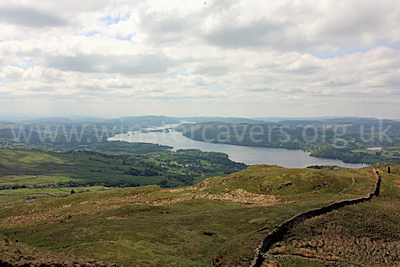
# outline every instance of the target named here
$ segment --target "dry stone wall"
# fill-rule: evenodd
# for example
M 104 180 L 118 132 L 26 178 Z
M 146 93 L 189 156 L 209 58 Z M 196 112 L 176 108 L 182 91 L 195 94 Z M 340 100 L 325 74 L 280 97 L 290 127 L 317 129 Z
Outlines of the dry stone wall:
M 251 267 L 256 267 L 261 266 L 265 258 L 264 253 L 268 251 L 275 242 L 281 241 L 287 232 L 292 228 L 301 222 L 307 219 L 327 213 L 332 211 L 346 206 L 353 205 L 365 202 L 370 200 L 374 197 L 379 196 L 381 182 L 381 178 L 377 170 L 374 167 L 373 172 L 376 179 L 375 187 L 373 192 L 368 194 L 368 196 L 351 200 L 347 200 L 333 203 L 327 206 L 320 208 L 309 210 L 298 214 L 289 219 L 284 222 L 274 230 L 267 235 L 262 241 L 260 246 L 256 249 L 256 253 L 255 257 L 250 266 Z

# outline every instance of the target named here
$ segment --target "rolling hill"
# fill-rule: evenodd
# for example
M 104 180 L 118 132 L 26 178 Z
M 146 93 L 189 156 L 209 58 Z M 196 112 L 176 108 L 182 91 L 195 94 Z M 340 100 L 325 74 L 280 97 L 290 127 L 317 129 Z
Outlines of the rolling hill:
M 375 188 L 375 178 L 371 169 L 376 168 L 382 177 L 381 195 L 367 202 L 342 208 L 306 221 L 291 230 L 285 238 L 274 246 L 270 252 L 276 255 L 286 254 L 297 255 L 304 258 L 273 258 L 266 260 L 266 264 L 286 266 L 324 266 L 323 263 L 307 261 L 307 257 L 350 263 L 361 266 L 395 266 L 400 263 L 398 251 L 394 252 L 400 243 L 399 213 L 400 209 L 400 166 L 390 165 L 392 173 L 387 173 L 387 164 L 379 164 L 357 170 L 336 168 L 320 169 L 290 169 L 277 166 L 257 165 L 227 176 L 209 178 L 193 186 L 168 189 L 152 186 L 77 193 L 64 198 L 45 198 L 5 204 L 1 206 L 0 217 L 1 242 L 11 250 L 17 243 L 36 247 L 45 253 L 56 253 L 61 261 L 76 257 L 86 260 L 93 259 L 115 263 L 126 266 L 249 266 L 254 256 L 255 250 L 264 236 L 284 221 L 301 212 L 325 206 L 331 203 L 365 196 Z M 382 247 L 386 254 L 378 253 Z

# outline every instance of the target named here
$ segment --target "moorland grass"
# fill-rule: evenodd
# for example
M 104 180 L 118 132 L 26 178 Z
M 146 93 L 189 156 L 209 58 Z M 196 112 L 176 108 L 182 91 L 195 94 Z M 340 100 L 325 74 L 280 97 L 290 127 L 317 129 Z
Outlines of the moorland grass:
M 173 190 L 163 189 L 158 186 L 150 186 L 78 193 L 62 198 L 46 198 L 8 204 L 3 206 L 0 211 L 0 233 L 11 240 L 18 239 L 22 242 L 50 252 L 69 253 L 85 259 L 93 258 L 117 263 L 124 266 L 210 266 L 214 260 L 230 266 L 247 266 L 254 256 L 254 250 L 266 234 L 284 221 L 305 210 L 322 206 L 333 201 L 357 198 L 365 195 L 373 190 L 375 182 L 372 172 L 373 167 L 377 168 L 384 180 L 380 197 L 366 203 L 344 208 L 337 212 L 330 213 L 318 220 L 314 219 L 305 222 L 292 231 L 286 240 L 294 237 L 305 242 L 312 238 L 328 238 L 324 236 L 318 236 L 319 231 L 309 232 L 310 227 L 323 229 L 330 225 L 340 226 L 350 232 L 354 238 L 366 238 L 388 242 L 397 242 L 400 238 L 398 222 L 399 171 L 399 167 L 392 165 L 392 174 L 383 174 L 387 165 L 377 165 L 357 170 L 342 169 L 338 170 L 291 169 L 274 166 L 261 165 L 252 167 L 226 177 L 217 177 L 206 180 L 196 187 Z M 279 201 L 267 206 L 239 203 L 233 201 L 206 199 L 207 194 L 223 194 L 234 191 L 240 188 L 252 193 L 274 195 Z M 323 266 L 318 263 L 308 263 L 300 259 L 278 260 L 284 266 Z M 363 264 L 369 264 L 374 262 L 339 256 L 328 251 L 321 250 L 321 254 Z M 202 194 L 202 198 L 191 198 L 176 202 L 172 201 L 188 194 L 198 195 Z M 304 247 L 298 246 L 289 249 L 290 253 Z M 154 205 L 162 200 L 167 202 L 161 205 Z M 292 185 L 278 188 L 287 182 Z

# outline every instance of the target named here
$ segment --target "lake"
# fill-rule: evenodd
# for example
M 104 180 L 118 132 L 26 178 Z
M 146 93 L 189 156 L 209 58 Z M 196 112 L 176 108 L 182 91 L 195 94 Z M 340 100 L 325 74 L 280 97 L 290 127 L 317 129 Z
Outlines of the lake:
M 240 146 L 225 144 L 220 144 L 196 141 L 183 136 L 182 133 L 171 130 L 167 133 L 163 132 L 151 132 L 145 133 L 136 131 L 125 134 L 119 134 L 107 139 L 110 141 L 115 141 L 138 142 L 150 143 L 171 146 L 173 151 L 181 149 L 198 149 L 210 152 L 212 151 L 226 153 L 232 161 L 244 163 L 250 165 L 260 164 L 277 165 L 292 168 L 304 168 L 313 165 L 335 165 L 347 168 L 359 168 L 369 166 L 364 164 L 345 163 L 339 160 L 335 159 L 311 157 L 309 152 L 298 150 L 289 150 L 281 148 L 250 147 L 246 146 Z M 153 130 L 160 129 L 173 128 L 177 125 L 167 125 L 164 127 L 158 127 L 146 130 Z

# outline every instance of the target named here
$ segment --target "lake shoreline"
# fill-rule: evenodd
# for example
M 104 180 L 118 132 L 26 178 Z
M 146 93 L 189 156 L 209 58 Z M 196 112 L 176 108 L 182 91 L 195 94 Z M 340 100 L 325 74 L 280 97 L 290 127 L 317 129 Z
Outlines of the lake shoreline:
M 346 168 L 361 168 L 369 166 L 368 164 L 352 163 L 346 163 L 338 159 L 324 158 L 310 156 L 311 152 L 298 149 L 277 148 L 267 147 L 247 146 L 236 144 L 213 143 L 193 140 L 174 130 L 166 132 L 160 130 L 174 127 L 174 125 L 164 125 L 166 126 L 153 128 L 146 132 L 135 131 L 122 134 L 118 134 L 106 140 L 113 141 L 137 142 L 158 144 L 173 147 L 170 151 L 176 151 L 180 149 L 197 149 L 210 152 L 219 152 L 227 154 L 230 160 L 250 165 L 257 165 L 262 164 L 273 165 L 277 165 L 290 168 L 303 168 L 315 165 L 334 165 Z

